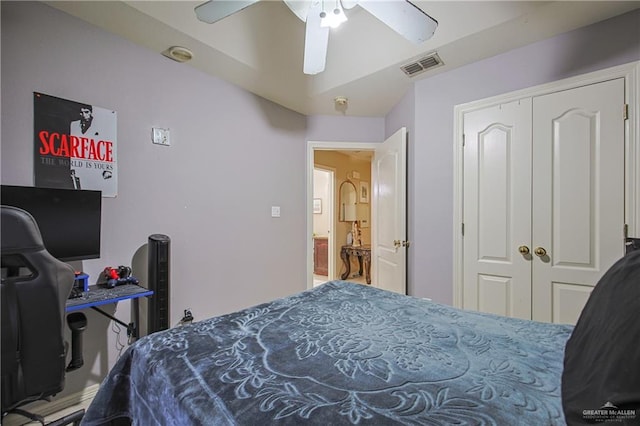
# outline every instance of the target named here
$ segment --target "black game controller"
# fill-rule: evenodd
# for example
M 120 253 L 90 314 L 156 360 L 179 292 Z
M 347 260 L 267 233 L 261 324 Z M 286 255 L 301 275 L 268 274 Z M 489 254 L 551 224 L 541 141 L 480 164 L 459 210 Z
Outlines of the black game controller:
M 120 285 L 129 284 L 138 284 L 139 280 L 134 277 L 130 276 L 125 278 L 111 279 L 107 281 L 107 287 L 109 288 L 113 288 Z
M 104 276 L 106 280 L 105 286 L 108 288 L 114 288 L 117 286 L 127 284 L 138 284 L 139 280 L 132 276 L 131 275 L 131 268 L 126 266 L 119 266 L 116 270 L 116 268 L 107 267 L 103 272 Z

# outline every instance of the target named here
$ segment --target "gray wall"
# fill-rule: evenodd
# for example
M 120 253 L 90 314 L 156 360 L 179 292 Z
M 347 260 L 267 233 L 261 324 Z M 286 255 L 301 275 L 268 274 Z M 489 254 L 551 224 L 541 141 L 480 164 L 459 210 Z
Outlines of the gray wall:
M 303 289 L 305 269 L 302 265 L 290 265 L 289 260 L 304 250 L 304 241 L 297 237 L 304 232 L 304 182 L 298 177 L 304 175 L 306 118 L 224 82 L 172 61 L 41 4 L 2 3 L 2 183 L 32 185 L 33 116 L 31 92 L 36 91 L 114 109 L 118 114 L 118 143 L 119 185 L 117 198 L 103 198 L 102 259 L 83 262 L 82 268 L 94 277 L 107 265 L 129 264 L 138 248 L 146 243 L 149 233 L 164 233 L 172 238 L 173 293 L 174 315 L 188 305 L 198 314 L 227 311 Z M 170 127 L 173 146 L 165 147 L 150 144 L 151 126 Z M 277 220 L 270 217 L 270 205 L 281 205 L 282 217 Z M 258 282 L 274 283 L 261 287 Z
M 410 213 L 414 218 L 410 232 L 412 262 L 409 274 L 413 296 L 432 298 L 437 301 L 451 304 L 453 299 L 452 277 L 453 271 L 453 142 L 454 106 L 460 104 L 634 61 L 640 59 L 640 9 L 630 13 L 539 42 L 420 81 L 415 84 L 415 103 L 414 164 L 409 174 L 410 192 L 415 204 Z
M 318 142 L 330 142 L 334 141 L 347 142 L 363 142 L 367 143 L 376 142 L 381 142 L 383 139 L 385 123 L 383 118 L 339 116 L 333 116 L 322 115 L 318 116 L 309 116 L 307 120 L 307 129 L 306 140 Z

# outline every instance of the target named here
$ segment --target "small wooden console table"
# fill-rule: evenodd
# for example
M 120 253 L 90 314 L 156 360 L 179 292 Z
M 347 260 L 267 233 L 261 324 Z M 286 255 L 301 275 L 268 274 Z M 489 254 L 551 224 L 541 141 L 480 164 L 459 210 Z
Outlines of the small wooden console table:
M 350 245 L 343 245 L 341 249 L 340 256 L 347 270 L 341 275 L 341 279 L 345 280 L 350 275 L 351 269 L 350 256 L 357 256 L 359 263 L 359 274 L 362 275 L 364 265 L 364 270 L 366 274 L 366 283 L 371 285 L 371 278 L 370 274 L 371 264 L 371 246 L 369 245 L 356 246 Z

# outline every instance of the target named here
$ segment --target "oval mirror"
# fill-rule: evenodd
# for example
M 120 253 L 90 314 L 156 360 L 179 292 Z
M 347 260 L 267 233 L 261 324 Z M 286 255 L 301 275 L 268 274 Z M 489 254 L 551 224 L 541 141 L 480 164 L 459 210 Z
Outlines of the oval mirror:
M 352 182 L 347 180 L 340 185 L 339 194 L 340 199 L 339 214 L 339 221 L 356 221 L 357 191 L 355 186 Z

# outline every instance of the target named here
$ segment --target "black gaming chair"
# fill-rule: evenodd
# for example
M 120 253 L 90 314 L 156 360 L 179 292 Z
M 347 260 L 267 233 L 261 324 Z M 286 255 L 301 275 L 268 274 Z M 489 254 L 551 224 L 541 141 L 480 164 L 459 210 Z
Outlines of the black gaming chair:
M 1 288 L 1 408 L 3 417 L 10 412 L 21 414 L 44 423 L 42 418 L 17 408 L 30 402 L 47 398 L 60 392 L 64 387 L 66 353 L 63 333 L 66 301 L 71 291 L 75 277 L 73 267 L 54 258 L 45 248 L 35 219 L 28 212 L 15 207 L 1 206 L 1 265 L 2 269 Z M 74 423 L 75 419 L 64 423 L 55 422 L 56 425 Z

